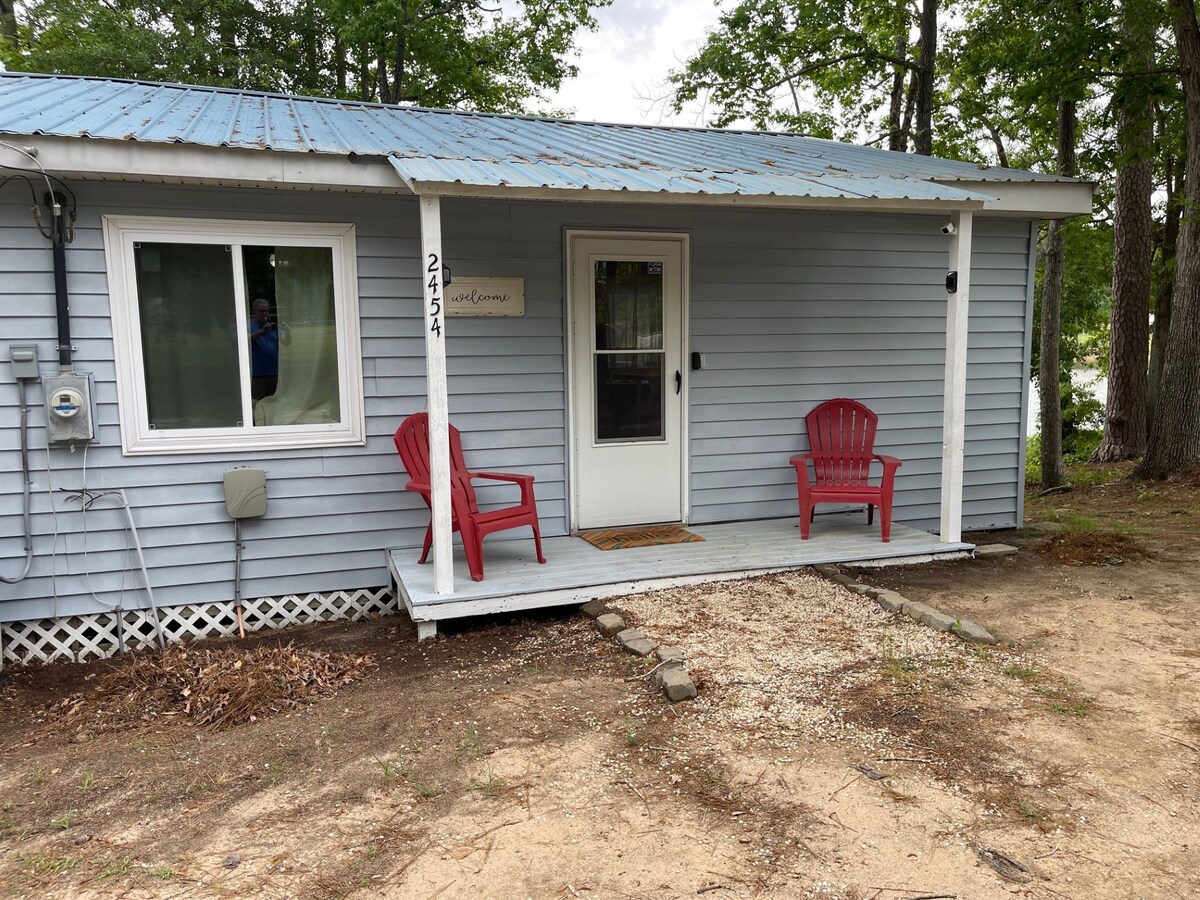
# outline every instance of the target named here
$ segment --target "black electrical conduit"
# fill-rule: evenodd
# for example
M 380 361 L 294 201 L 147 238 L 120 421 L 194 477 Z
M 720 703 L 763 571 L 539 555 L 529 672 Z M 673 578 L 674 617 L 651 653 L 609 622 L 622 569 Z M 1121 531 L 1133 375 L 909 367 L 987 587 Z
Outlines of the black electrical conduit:
M 58 352 L 60 369 L 64 372 L 72 372 L 72 347 L 70 325 L 69 302 L 66 277 L 65 246 L 68 240 L 66 218 L 63 213 L 63 206 L 65 199 L 62 194 L 48 192 L 45 197 L 45 202 L 53 211 L 52 232 L 51 234 L 58 331 Z

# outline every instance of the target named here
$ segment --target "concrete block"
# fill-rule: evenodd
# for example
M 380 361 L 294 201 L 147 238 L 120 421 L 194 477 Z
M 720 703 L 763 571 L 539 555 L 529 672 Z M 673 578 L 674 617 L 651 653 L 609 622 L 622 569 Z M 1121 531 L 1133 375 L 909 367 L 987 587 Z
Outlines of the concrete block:
M 586 603 L 581 606 L 581 612 L 590 618 L 595 619 L 604 614 L 612 612 L 601 599 L 595 599 Z
M 904 605 L 902 609 L 903 613 L 918 622 L 922 622 L 925 615 L 938 612 L 937 610 L 920 601 L 908 600 Z
M 951 630 L 957 620 L 953 617 L 946 615 L 922 602 L 909 600 L 903 605 L 902 612 L 919 623 L 938 630 L 947 631 Z
M 1016 547 L 1000 543 L 995 544 L 983 545 L 977 546 L 974 551 L 974 557 L 978 559 L 999 558 L 1016 555 L 1019 551 Z
M 993 635 L 981 626 L 969 620 L 961 619 L 955 623 L 951 630 L 960 637 L 971 642 L 986 644 L 993 644 L 998 641 Z
M 669 669 L 664 672 L 662 679 L 663 690 L 668 700 L 672 702 L 678 702 L 693 699 L 698 695 L 693 682 L 685 671 L 681 669 Z
M 685 659 L 685 654 L 682 648 L 678 647 L 659 646 L 656 651 L 656 656 L 660 662 L 675 662 L 682 663 Z
M 599 616 L 595 621 L 596 629 L 605 637 L 613 637 L 626 628 L 626 623 L 622 617 L 614 613 L 607 613 Z
M 622 643 L 623 649 L 629 653 L 641 657 L 645 657 L 651 655 L 655 650 L 657 646 L 655 642 L 645 638 L 641 638 Z
M 905 604 L 909 602 L 907 598 L 897 592 L 890 590 L 882 590 L 876 596 L 876 601 L 885 611 L 897 613 L 902 612 Z
M 831 578 L 840 574 L 839 570 L 834 565 L 828 564 L 819 564 L 812 567 L 817 574 Z
M 646 638 L 642 631 L 635 628 L 629 628 L 623 630 L 616 635 L 618 641 L 625 651 L 635 655 L 645 657 L 654 652 L 657 647 L 656 643 Z

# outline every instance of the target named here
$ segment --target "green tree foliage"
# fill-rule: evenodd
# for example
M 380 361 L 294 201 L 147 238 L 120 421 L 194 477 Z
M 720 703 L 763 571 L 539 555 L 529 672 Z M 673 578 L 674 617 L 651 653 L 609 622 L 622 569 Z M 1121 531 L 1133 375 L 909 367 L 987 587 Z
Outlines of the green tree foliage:
M 1084 451 L 1079 445 L 1081 435 L 1100 426 L 1103 408 L 1091 395 L 1090 388 L 1094 378 L 1076 373 L 1094 369 L 1096 378 L 1107 374 L 1109 351 L 1108 310 L 1111 298 L 1111 275 L 1113 244 L 1111 223 L 1076 220 L 1068 221 L 1062 231 L 1064 242 L 1064 264 L 1059 337 L 1059 374 L 1056 401 L 1061 411 L 1061 452 L 1074 460 Z M 1037 273 L 1031 378 L 1038 375 L 1041 359 L 1041 309 L 1044 269 L 1040 266 Z
M 916 130 L 918 88 L 923 73 L 932 78 L 932 62 L 922 58 L 919 34 L 922 14 L 937 16 L 937 0 L 925 0 L 919 8 L 891 0 L 744 0 L 722 14 L 719 23 L 696 56 L 670 75 L 675 110 L 698 98 L 713 107 L 712 123 L 721 126 L 747 120 L 762 129 L 780 128 L 843 140 L 858 140 L 864 133 L 894 149 L 903 149 Z
M 1059 355 L 1063 377 L 1067 378 L 1072 371 L 1094 367 L 1101 375 L 1106 374 L 1108 354 L 1107 310 L 1111 295 L 1112 229 L 1110 222 L 1075 219 L 1068 222 L 1063 230 L 1065 242 L 1061 335 L 1059 347 Z M 1036 377 L 1040 361 L 1041 336 L 1038 321 L 1035 315 L 1031 377 Z M 1036 299 L 1041 297 L 1043 272 L 1039 266 L 1036 278 Z
M 939 155 L 1089 178 L 1097 183 L 1098 222 L 1075 222 L 1044 232 L 1040 262 L 1052 261 L 1050 281 L 1039 274 L 1039 313 L 1057 334 L 1058 361 L 1049 353 L 1045 361 L 1059 376 L 1041 379 L 1043 413 L 1052 432 L 1070 434 L 1080 416 L 1070 375 L 1084 360 L 1106 367 L 1114 267 L 1112 218 L 1115 171 L 1151 154 L 1169 202 L 1178 197 L 1181 160 L 1179 85 L 1163 1 L 1151 0 L 957 0 L 943 5 L 889 0 L 746 0 L 729 8 L 700 52 L 672 75 L 675 108 L 699 99 L 709 104 L 716 125 L 747 121 L 764 128 L 790 128 L 818 135 L 907 149 L 915 135 L 916 76 L 922 71 L 920 29 L 923 14 L 941 12 L 935 79 L 933 150 Z M 1168 314 L 1178 203 L 1173 218 L 1158 209 L 1156 278 L 1160 319 Z M 1148 111 L 1157 119 L 1152 144 L 1130 154 L 1130 140 L 1118 141 L 1118 122 L 1143 122 Z M 1127 271 L 1131 243 L 1123 240 L 1117 256 L 1117 271 Z M 1045 444 L 1052 464 L 1061 454 L 1054 433 Z M 1127 353 L 1115 378 L 1123 383 L 1131 370 Z M 1145 326 L 1133 311 L 1118 321 Z M 1145 253 L 1145 227 L 1140 229 L 1137 253 Z M 1061 430 L 1057 421 L 1060 407 L 1066 410 Z M 1061 466 L 1047 466 L 1051 481 Z M 1043 288 L 1053 301 L 1042 307 Z M 1143 275 L 1137 290 L 1148 295 Z M 1135 334 L 1121 346 L 1140 342 Z
M 497 111 L 522 111 L 527 101 L 539 99 L 577 71 L 570 61 L 579 29 L 595 27 L 591 12 L 611 0 L 526 0 L 492 8 L 474 0 L 162 0 L 147 3 L 131 0 L 34 0 L 17 6 L 16 37 L 0 38 L 0 60 L 15 70 L 145 79 Z

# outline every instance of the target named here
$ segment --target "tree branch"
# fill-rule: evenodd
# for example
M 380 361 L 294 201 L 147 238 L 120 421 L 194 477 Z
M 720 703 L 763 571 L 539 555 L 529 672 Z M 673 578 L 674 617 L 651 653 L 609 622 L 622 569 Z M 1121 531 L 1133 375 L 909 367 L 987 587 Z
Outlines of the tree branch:
M 872 50 L 866 50 L 825 59 L 809 64 L 793 72 L 787 74 L 773 83 L 764 85 L 764 90 L 770 90 L 780 87 L 787 81 L 804 76 L 815 71 L 853 60 L 866 58 L 881 62 L 887 62 L 911 70 L 916 70 L 916 65 L 906 59 Z

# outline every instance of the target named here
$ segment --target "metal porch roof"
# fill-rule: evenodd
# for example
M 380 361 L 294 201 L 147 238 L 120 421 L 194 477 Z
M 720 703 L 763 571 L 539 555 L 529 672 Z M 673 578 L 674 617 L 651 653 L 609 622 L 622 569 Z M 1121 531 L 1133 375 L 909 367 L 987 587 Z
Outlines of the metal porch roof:
M 348 156 L 385 156 L 403 179 L 418 190 L 421 184 L 457 184 L 475 187 L 726 195 L 967 202 L 986 200 L 987 196 L 952 185 L 953 181 L 1054 182 L 1056 177 L 868 148 L 784 133 L 602 124 L 539 118 L 425 109 L 224 89 L 82 77 L 0 73 L 0 134 L 37 135 Z

